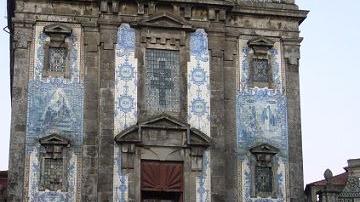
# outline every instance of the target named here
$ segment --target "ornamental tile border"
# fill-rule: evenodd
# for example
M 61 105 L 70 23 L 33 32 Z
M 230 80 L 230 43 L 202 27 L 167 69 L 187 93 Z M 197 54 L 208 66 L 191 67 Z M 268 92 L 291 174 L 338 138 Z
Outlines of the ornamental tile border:
M 114 96 L 115 100 L 114 111 L 114 136 L 121 132 L 123 130 L 137 122 L 137 76 L 137 60 L 135 57 L 135 30 L 128 24 L 123 24 L 118 28 L 117 37 L 117 41 L 115 53 L 115 91 Z M 113 197 L 113 201 L 123 202 L 128 201 L 128 176 L 122 174 L 121 169 L 121 156 L 120 147 L 115 143 L 114 150 Z
M 210 70 L 207 32 L 202 29 L 198 29 L 190 35 L 190 60 L 188 63 L 188 69 L 187 73 L 188 77 L 188 122 L 194 127 L 200 130 L 209 136 L 210 136 Z M 211 202 L 211 190 L 210 159 L 211 159 L 209 150 L 207 150 L 204 155 L 203 160 L 203 170 L 197 180 L 196 185 L 196 202 Z

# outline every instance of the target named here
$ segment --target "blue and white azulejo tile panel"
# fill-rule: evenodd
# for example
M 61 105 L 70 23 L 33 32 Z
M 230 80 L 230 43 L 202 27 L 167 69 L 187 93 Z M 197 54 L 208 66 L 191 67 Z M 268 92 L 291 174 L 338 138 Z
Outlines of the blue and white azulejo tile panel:
M 210 75 L 209 68 L 210 68 L 207 33 L 203 29 L 199 29 L 192 33 L 190 39 L 190 60 L 188 63 L 188 69 L 187 73 L 188 77 L 188 122 L 192 124 L 192 126 L 202 131 L 206 134 L 210 136 Z
M 281 157 L 277 157 L 275 158 L 276 164 L 276 169 L 275 176 L 273 176 L 275 180 L 272 180 L 276 183 L 273 186 L 275 185 L 276 192 L 276 196 L 275 198 L 273 197 L 263 198 L 252 196 L 251 191 L 253 188 L 253 181 L 254 177 L 253 176 L 254 174 L 251 168 L 252 167 L 250 161 L 251 156 L 246 156 L 242 162 L 242 173 L 241 171 L 242 177 L 241 185 L 242 191 L 241 189 L 242 197 L 242 201 L 249 202 L 285 202 L 287 197 L 286 192 L 286 181 L 285 183 L 286 175 L 286 164 Z
M 29 180 L 28 189 L 28 195 L 29 201 L 49 202 L 56 201 L 78 201 L 77 185 L 81 181 L 77 177 L 81 170 L 78 165 L 80 152 L 83 139 L 83 102 L 84 90 L 82 81 L 80 79 L 80 57 L 81 45 L 80 41 L 81 35 L 81 28 L 74 24 L 72 35 L 65 40 L 69 45 L 69 57 L 70 78 L 58 77 L 43 77 L 44 59 L 44 44 L 51 39 L 43 31 L 45 23 L 39 23 L 35 28 L 34 41 L 33 70 L 30 71 L 32 74 L 28 83 L 28 99 L 27 118 L 26 141 L 26 153 L 29 160 L 28 175 Z M 65 171 L 66 177 L 67 191 L 39 191 L 40 176 L 41 172 L 40 152 L 41 148 L 39 142 L 39 138 L 53 134 L 53 132 L 70 140 L 71 146 L 69 150 L 70 159 L 68 159 L 68 166 Z
M 76 174 L 78 169 L 78 157 L 73 152 L 69 160 L 69 166 L 66 167 L 66 176 L 68 188 L 66 192 L 58 191 L 39 191 L 40 183 L 41 164 L 39 159 L 40 151 L 38 146 L 31 151 L 29 159 L 30 162 L 29 167 L 29 189 L 28 196 L 29 202 L 73 202 L 77 201 L 77 191 L 76 193 L 77 184 L 79 181 Z
M 72 32 L 71 36 L 66 38 L 65 42 L 67 42 L 69 49 L 69 63 L 70 79 L 64 79 L 64 82 L 70 83 L 81 83 L 80 75 L 81 57 L 81 28 L 76 26 L 72 28 Z M 44 62 L 45 52 L 44 47 L 46 43 L 50 41 L 50 37 L 43 32 L 44 26 L 42 24 L 35 27 L 35 36 L 34 43 L 35 41 L 34 55 L 34 59 L 33 63 L 34 67 L 32 73 L 33 80 L 40 80 L 46 82 L 50 80 L 51 76 L 44 78 L 43 76 Z
M 250 91 L 239 91 L 237 97 L 237 110 L 236 114 L 237 118 L 237 128 L 238 158 L 242 163 L 242 192 L 244 201 L 286 201 L 286 185 L 285 181 L 287 174 L 288 144 L 287 117 L 287 105 L 286 98 L 278 91 L 274 92 L 267 89 L 254 89 Z M 277 199 L 265 199 L 251 198 L 251 188 L 253 184 L 253 174 L 250 163 L 251 154 L 249 150 L 253 147 L 264 143 L 269 144 L 279 149 L 279 153 L 274 158 L 276 166 L 276 175 L 274 176 L 276 180 L 275 188 L 277 191 Z
M 200 130 L 209 136 L 210 136 L 210 61 L 208 47 L 208 40 L 207 33 L 202 29 L 197 29 L 190 37 L 190 60 L 188 63 L 188 69 L 187 73 L 188 77 L 188 122 L 194 127 Z M 207 149 L 203 158 L 203 170 L 198 177 L 196 185 L 196 202 L 211 202 L 210 159 L 210 153 Z
M 283 157 L 287 157 L 288 140 L 287 127 L 287 104 L 286 97 L 279 92 L 270 91 L 267 89 L 254 89 L 250 91 L 239 91 L 237 95 L 237 128 L 238 150 L 240 158 L 248 152 L 248 149 L 261 143 L 266 143 L 278 148 Z
M 77 83 L 68 83 L 59 78 L 53 78 L 45 82 L 38 80 L 30 80 L 28 86 L 28 104 L 27 127 L 27 144 L 31 152 L 31 146 L 38 144 L 38 139 L 55 133 L 65 137 L 70 140 L 72 146 L 81 146 L 83 137 L 83 96 L 84 90 L 82 85 Z
M 128 25 L 130 24 L 122 24 L 118 29 L 115 56 L 115 113 L 114 126 L 115 124 L 115 135 L 122 131 L 124 129 L 136 123 L 137 119 L 137 60 L 135 57 L 135 30 Z
M 282 68 L 282 63 L 281 46 L 280 42 L 275 42 L 273 47 L 269 50 L 271 70 L 272 82 L 273 89 L 269 89 L 269 90 L 278 91 L 284 92 L 283 86 L 284 80 L 284 71 Z M 251 57 L 249 57 L 253 52 L 250 47 L 249 48 L 247 44 L 248 40 L 240 40 L 239 42 L 240 68 L 240 87 L 239 91 L 247 90 L 251 90 L 249 80 L 250 82 L 249 76 L 250 78 L 250 69 Z
M 250 56 L 253 52 L 247 44 L 248 40 L 240 39 L 239 44 L 240 77 L 239 81 L 240 85 L 236 96 L 236 112 L 238 159 L 241 163 L 242 172 L 241 190 L 243 201 L 250 202 L 277 202 L 286 201 L 287 197 L 286 192 L 286 181 L 288 173 L 288 134 L 287 111 L 287 100 L 284 89 L 284 78 L 282 64 L 281 46 L 280 42 L 275 42 L 273 48 L 269 50 L 269 56 L 272 74 L 272 89 L 266 88 L 251 87 L 249 82 L 250 72 Z M 252 155 L 249 150 L 253 147 L 265 143 L 271 145 L 279 149 L 279 153 L 273 159 L 276 171 L 274 173 L 275 182 L 276 198 L 262 198 L 254 197 L 251 190 L 254 184 L 253 179 L 253 172 L 251 162 Z
M 115 84 L 114 99 L 115 97 L 114 106 L 114 135 L 116 135 L 129 126 L 136 124 L 137 120 L 137 91 L 138 93 L 137 84 L 137 60 L 135 57 L 135 30 L 128 24 L 123 24 L 118 28 L 117 37 L 117 41 L 115 53 Z M 113 193 L 113 200 L 123 202 L 127 201 L 128 197 L 127 191 L 128 189 L 128 183 L 127 176 L 122 174 L 121 169 L 121 154 L 119 146 L 115 144 L 114 149 L 114 170 Z

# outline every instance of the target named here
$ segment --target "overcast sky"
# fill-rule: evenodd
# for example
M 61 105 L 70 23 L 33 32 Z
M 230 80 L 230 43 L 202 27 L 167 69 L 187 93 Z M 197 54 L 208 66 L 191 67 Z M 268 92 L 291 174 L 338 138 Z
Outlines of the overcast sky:
M 360 0 L 352 0 L 331 1 L 325 0 L 297 0 L 298 5 L 303 9 L 311 11 L 308 17 L 301 26 L 301 34 L 304 38 L 301 50 L 301 65 L 300 69 L 301 85 L 302 126 L 304 162 L 305 184 L 322 178 L 325 169 L 330 168 L 335 175 L 343 172 L 343 167 L 347 165 L 347 158 L 360 158 L 360 89 L 360 11 Z M 0 29 L 0 90 L 1 94 L 0 103 L 0 126 L 1 130 L 0 149 L 0 170 L 7 170 L 10 128 L 10 103 L 8 34 Z M 1 29 L 6 26 L 6 0 L 0 0 Z

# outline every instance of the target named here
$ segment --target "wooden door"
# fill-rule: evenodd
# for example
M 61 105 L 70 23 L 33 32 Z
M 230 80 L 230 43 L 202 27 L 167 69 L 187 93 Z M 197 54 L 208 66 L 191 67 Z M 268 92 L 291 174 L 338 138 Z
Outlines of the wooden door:
M 183 166 L 182 162 L 172 162 L 150 161 L 141 161 L 141 180 L 142 202 L 182 202 L 183 188 Z

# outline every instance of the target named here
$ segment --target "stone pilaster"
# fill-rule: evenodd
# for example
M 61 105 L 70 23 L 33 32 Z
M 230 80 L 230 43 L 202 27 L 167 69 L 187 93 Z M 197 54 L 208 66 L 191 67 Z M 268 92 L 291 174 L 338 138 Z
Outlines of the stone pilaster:
M 26 133 L 27 96 L 28 73 L 30 64 L 30 56 L 32 36 L 33 34 L 32 25 L 28 24 L 14 24 L 14 29 L 11 37 L 12 39 L 11 43 L 13 48 L 10 53 L 13 57 L 12 66 L 13 70 L 12 89 L 12 96 L 11 133 L 10 142 L 9 171 L 8 180 L 9 184 L 8 189 L 8 201 L 22 201 L 24 192 L 24 183 L 25 155 Z
M 211 136 L 214 142 L 217 142 L 210 148 L 211 158 L 211 201 L 222 201 L 225 197 L 225 172 L 226 167 L 225 146 L 224 119 L 224 60 L 224 48 L 225 40 L 224 33 L 208 32 L 209 47 L 210 53 L 210 69 L 211 101 Z
M 97 173 L 99 169 L 98 166 L 99 157 L 98 150 L 98 139 L 99 129 L 98 131 L 99 120 L 98 116 L 99 112 L 98 108 L 99 106 L 99 74 L 100 70 L 99 65 L 99 35 L 97 27 L 93 26 L 86 26 L 84 29 L 84 64 L 85 68 L 84 83 L 85 93 L 84 104 L 85 108 L 84 113 L 84 131 L 83 154 L 83 165 L 82 187 L 82 191 L 81 195 L 82 201 L 97 201 L 98 179 Z
M 300 39 L 286 40 L 285 39 L 283 49 L 284 49 L 286 82 L 286 92 L 288 103 L 288 133 L 289 137 L 288 141 L 289 149 L 289 181 L 290 201 L 299 202 L 304 201 L 303 184 L 304 186 L 303 177 L 303 169 L 302 146 L 301 125 L 300 102 L 300 95 L 299 72 L 300 46 L 301 39 Z
M 100 25 L 100 62 L 99 83 L 100 81 L 99 90 L 99 107 L 98 112 L 99 124 L 98 149 L 99 153 L 98 168 L 98 201 L 112 201 L 113 192 L 112 194 L 113 186 L 113 172 L 114 164 L 113 166 L 114 158 L 113 160 L 114 152 L 114 137 L 113 133 L 114 123 L 114 96 L 113 92 L 114 88 L 114 72 L 115 62 L 114 45 L 116 42 L 116 35 L 117 27 L 112 25 Z
M 236 135 L 236 113 L 234 113 L 236 110 L 236 76 L 238 44 L 238 40 L 235 36 L 230 38 L 229 35 L 225 42 L 224 59 L 224 115 L 224 125 L 225 151 L 226 159 L 225 163 L 226 167 L 226 176 L 225 174 L 226 182 L 226 196 L 225 201 L 235 201 L 239 196 L 237 185 L 237 178 L 240 178 L 237 174 L 237 164 L 235 163 L 237 159 L 236 150 L 236 145 L 237 140 Z

